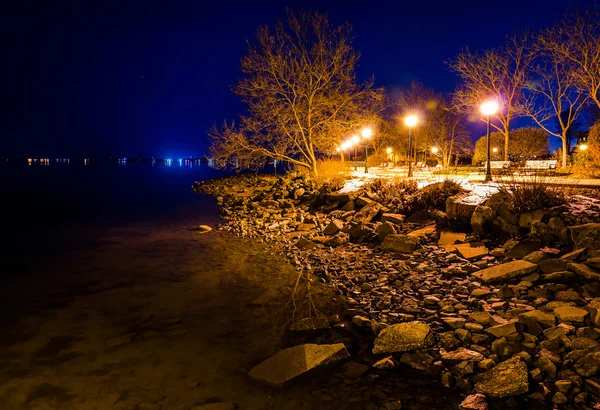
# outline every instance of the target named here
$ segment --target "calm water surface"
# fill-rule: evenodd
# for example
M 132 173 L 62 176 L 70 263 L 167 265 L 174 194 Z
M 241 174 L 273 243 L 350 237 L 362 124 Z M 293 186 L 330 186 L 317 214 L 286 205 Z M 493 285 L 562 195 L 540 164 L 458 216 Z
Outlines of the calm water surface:
M 190 223 L 190 227 L 202 223 L 215 223 L 218 219 L 219 209 L 213 197 L 194 193 L 191 189 L 193 181 L 228 175 L 209 167 L 205 164 L 174 161 L 170 164 L 160 163 L 129 163 L 125 164 L 99 160 L 92 160 L 85 164 L 83 160 L 70 160 L 68 164 L 51 160 L 48 165 L 23 161 L 0 162 L 0 184 L 2 191 L 2 227 L 3 233 L 0 245 L 3 263 L 2 275 L 9 275 L 21 273 L 34 268 L 48 257 L 77 246 L 89 246 L 97 236 L 101 235 L 103 229 L 130 224 L 152 224 L 158 226 L 170 224 Z

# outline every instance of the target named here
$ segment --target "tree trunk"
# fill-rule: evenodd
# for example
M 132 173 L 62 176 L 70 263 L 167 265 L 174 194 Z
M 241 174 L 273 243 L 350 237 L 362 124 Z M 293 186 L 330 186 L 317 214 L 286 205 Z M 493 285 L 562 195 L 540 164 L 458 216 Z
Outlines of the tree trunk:
M 567 136 L 564 132 L 562 138 L 561 136 L 562 142 L 562 167 L 565 168 L 567 167 Z
M 505 132 L 504 155 L 504 161 L 508 161 L 509 159 L 509 132 L 507 129 Z

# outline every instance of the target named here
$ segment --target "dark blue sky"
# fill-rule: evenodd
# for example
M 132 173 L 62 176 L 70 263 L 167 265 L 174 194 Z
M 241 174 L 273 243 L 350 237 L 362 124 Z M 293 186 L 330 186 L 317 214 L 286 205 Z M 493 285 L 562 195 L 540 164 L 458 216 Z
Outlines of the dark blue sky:
M 334 23 L 351 22 L 356 44 L 362 55 L 358 72 L 362 80 L 374 74 L 378 86 L 384 86 L 392 92 L 415 79 L 441 91 L 451 91 L 458 81 L 444 63 L 466 46 L 474 49 L 491 47 L 501 44 L 506 34 L 527 27 L 537 28 L 549 25 L 564 14 L 571 4 L 587 5 L 586 0 L 576 3 L 522 0 L 462 2 L 458 1 L 368 2 L 345 1 L 340 3 L 314 2 L 214 2 L 212 6 L 203 6 L 200 1 L 124 1 L 118 2 L 26 2 L 0 12 L 1 86 L 0 156 L 173 156 L 199 156 L 206 152 L 206 130 L 211 124 L 235 117 L 243 108 L 229 88 L 240 77 L 239 62 L 245 51 L 246 38 L 252 41 L 259 25 L 272 23 L 285 17 L 285 8 L 309 8 L 327 12 Z

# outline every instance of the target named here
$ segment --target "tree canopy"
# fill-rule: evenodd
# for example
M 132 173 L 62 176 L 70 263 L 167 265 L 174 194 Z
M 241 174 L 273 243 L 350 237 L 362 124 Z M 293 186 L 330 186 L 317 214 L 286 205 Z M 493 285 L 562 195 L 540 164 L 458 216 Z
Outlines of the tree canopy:
M 241 64 L 244 76 L 234 88 L 235 92 L 248 107 L 247 115 L 241 117 L 237 123 L 225 124 L 220 128 L 214 128 L 210 134 L 212 141 L 211 153 L 218 163 L 229 163 L 234 160 L 248 168 L 261 168 L 269 158 L 286 161 L 309 169 L 317 175 L 317 155 L 333 153 L 342 138 L 353 130 L 376 121 L 375 115 L 383 99 L 383 92 L 374 88 L 372 80 L 362 84 L 357 84 L 355 70 L 359 55 L 352 45 L 349 25 L 332 26 L 325 15 L 314 12 L 295 14 L 288 12 L 287 25 L 279 21 L 274 28 L 262 27 L 258 31 L 256 43 L 248 45 L 248 51 Z
M 549 151 L 548 136 L 542 129 L 533 127 L 523 127 L 511 131 L 511 138 L 509 145 L 508 157 L 513 160 L 520 161 L 542 157 L 548 155 Z M 501 160 L 505 158 L 504 151 L 504 134 L 497 132 L 490 133 L 491 149 L 496 148 L 496 152 L 491 151 L 491 156 L 492 160 Z M 487 137 L 483 136 L 476 141 L 474 154 L 472 160 L 474 164 L 479 164 L 487 160 Z

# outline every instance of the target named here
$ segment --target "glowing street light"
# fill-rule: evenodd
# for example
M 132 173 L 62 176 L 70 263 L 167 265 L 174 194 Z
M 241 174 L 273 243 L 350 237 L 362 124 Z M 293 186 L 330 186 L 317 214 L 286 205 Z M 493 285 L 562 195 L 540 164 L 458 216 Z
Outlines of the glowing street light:
M 584 151 L 588 149 L 588 145 L 586 144 L 581 144 L 580 146 L 579 144 L 579 149 L 582 151 Z
M 495 147 L 491 150 L 495 153 L 497 153 L 498 152 L 498 148 L 496 147 Z
M 408 177 L 412 177 L 412 132 L 413 128 L 417 125 L 418 121 L 418 117 L 415 115 L 409 115 L 404 118 L 405 125 L 410 128 L 409 129 L 409 139 L 408 154 L 409 164 L 408 173 Z
M 433 154 L 437 154 L 439 150 L 438 147 L 433 147 L 432 146 L 431 151 Z
M 485 181 L 488 182 L 492 181 L 491 168 L 490 162 L 491 158 L 490 141 L 490 117 L 495 114 L 499 108 L 499 104 L 495 101 L 491 100 L 485 102 L 481 104 L 480 109 L 482 114 L 487 117 L 487 157 L 486 174 Z
M 386 150 L 387 154 L 391 154 L 393 151 L 391 147 L 388 147 Z

